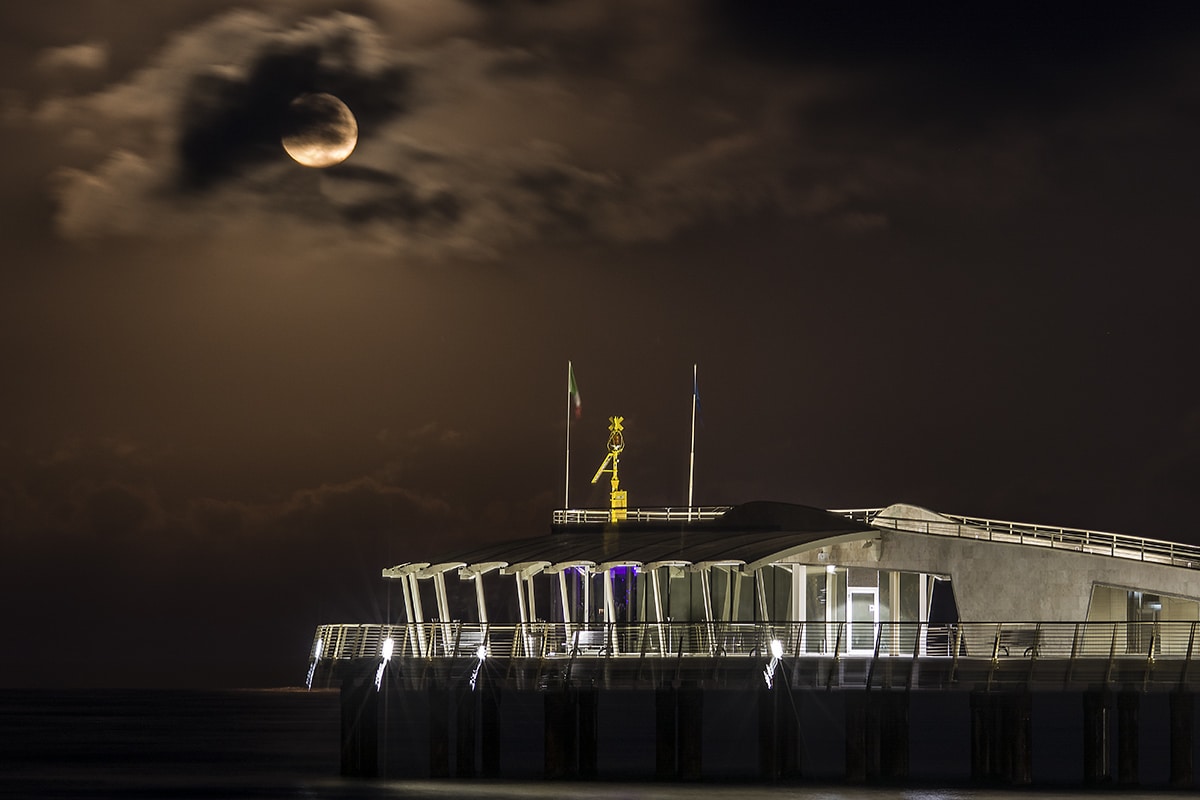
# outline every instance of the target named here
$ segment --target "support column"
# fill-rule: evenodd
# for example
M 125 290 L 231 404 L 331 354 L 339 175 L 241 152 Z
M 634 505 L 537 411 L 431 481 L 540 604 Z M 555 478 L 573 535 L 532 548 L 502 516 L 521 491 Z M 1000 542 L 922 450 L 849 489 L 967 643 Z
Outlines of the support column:
M 675 690 L 670 688 L 658 688 L 655 692 L 656 778 L 668 780 L 675 778 L 677 774 L 676 751 L 677 734 L 676 721 L 677 699 Z
M 598 731 L 598 692 L 595 688 L 579 689 L 575 694 L 577 698 L 578 734 L 578 773 L 580 778 L 594 779 L 597 775 Z
M 757 692 L 759 761 L 759 771 L 761 779 L 768 782 L 776 782 L 781 775 L 779 708 L 775 689 L 760 685 Z
M 1110 782 L 1112 777 L 1109 753 L 1109 737 L 1108 733 L 1109 717 L 1109 699 L 1106 691 L 1087 691 L 1083 695 L 1084 761 L 1084 782 L 1092 785 Z
M 576 776 L 577 721 L 576 716 L 576 699 L 573 692 L 569 690 L 547 692 L 544 696 L 544 774 L 546 778 L 567 778 Z
M 801 776 L 800 729 L 800 722 L 794 696 L 787 675 L 783 674 L 781 666 L 777 688 L 783 690 L 776 692 L 777 719 L 779 720 L 779 736 L 780 748 L 779 767 L 781 775 L 786 778 L 797 778 Z
M 500 747 L 501 733 L 499 705 L 500 701 L 499 689 L 491 684 L 482 674 L 480 679 L 483 683 L 480 687 L 480 727 L 481 773 L 484 778 L 492 779 L 500 777 L 501 772 Z
M 1001 745 L 1006 751 L 1003 760 L 1005 766 L 1004 777 L 1008 783 L 1015 785 L 1029 785 L 1032 781 L 1032 698 L 1028 692 L 1017 692 L 1011 694 L 1001 695 L 1000 701 L 1003 705 L 1003 734 L 1001 738 Z
M 455 772 L 457 778 L 472 778 L 476 776 L 476 741 L 478 726 L 479 696 L 473 691 L 468 690 L 458 693 L 456 713 L 456 749 Z
M 867 694 L 863 692 L 845 692 L 845 761 L 847 781 L 861 783 L 866 781 L 868 772 L 867 761 Z
M 702 776 L 703 691 L 698 688 L 683 688 L 678 691 L 678 755 L 679 777 L 684 780 L 699 780 Z
M 1118 783 L 1123 786 L 1136 786 L 1139 781 L 1139 739 L 1140 693 L 1129 690 L 1122 690 L 1118 695 Z
M 1190 692 L 1180 689 L 1171 693 L 1169 698 L 1170 726 L 1170 785 L 1175 788 L 1191 788 L 1194 782 L 1193 753 L 1194 731 L 1194 695 Z
M 882 703 L 880 721 L 880 776 L 886 780 L 905 780 L 909 774 L 909 696 L 907 692 L 886 692 L 880 696 Z
M 780 666 L 772 689 L 760 684 L 758 691 L 760 778 L 773 783 L 781 778 L 792 778 L 800 776 L 799 725 L 785 667 Z
M 441 687 L 432 687 L 427 690 L 429 709 L 429 738 L 430 778 L 450 778 L 449 713 L 449 695 L 446 689 Z
M 984 692 L 973 691 L 970 696 L 970 725 L 971 777 L 974 782 L 990 781 L 994 773 L 992 760 L 994 731 L 994 720 L 992 696 Z
M 341 775 L 349 777 L 372 778 L 378 777 L 378 694 L 374 685 L 375 659 L 368 663 L 355 665 L 343 680 L 340 693 L 341 723 Z
M 880 778 L 881 766 L 880 758 L 881 744 L 880 737 L 882 696 L 880 692 L 873 692 L 867 691 L 864 696 L 865 708 L 865 730 L 864 743 L 866 776 L 869 781 L 876 781 Z

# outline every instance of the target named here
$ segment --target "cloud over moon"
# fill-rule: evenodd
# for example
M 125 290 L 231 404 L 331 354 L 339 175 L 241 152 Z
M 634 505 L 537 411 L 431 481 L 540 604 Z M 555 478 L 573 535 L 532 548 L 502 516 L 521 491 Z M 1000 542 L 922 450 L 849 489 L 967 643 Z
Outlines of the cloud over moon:
M 56 175 L 58 229 L 69 239 L 245 230 L 256 225 L 308 231 L 328 242 L 354 242 L 381 250 L 430 257 L 492 257 L 515 245 L 536 240 L 660 241 L 702 223 L 766 210 L 791 215 L 864 218 L 855 176 L 812 160 L 797 144 L 792 108 L 809 88 L 757 97 L 724 87 L 720 70 L 698 58 L 697 23 L 676 11 L 648 15 L 675 32 L 628 24 L 575 3 L 562 3 L 552 14 L 514 14 L 501 26 L 482 9 L 450 2 L 420 27 L 403 14 L 379 12 L 375 18 L 338 13 L 294 19 L 246 10 L 225 13 L 175 35 L 140 69 L 96 93 L 48 100 L 36 111 L 37 120 L 73 146 L 72 166 Z M 351 160 L 318 176 L 300 173 L 279 147 L 279 124 L 289 101 L 303 92 L 330 92 L 346 102 L 360 122 L 360 145 Z M 67 58 L 62 52 L 45 55 L 48 62 Z

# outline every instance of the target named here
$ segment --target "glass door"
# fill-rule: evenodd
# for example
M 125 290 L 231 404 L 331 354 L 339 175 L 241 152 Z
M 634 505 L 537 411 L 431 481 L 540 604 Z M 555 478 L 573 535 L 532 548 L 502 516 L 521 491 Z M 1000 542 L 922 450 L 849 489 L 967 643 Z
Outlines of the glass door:
M 848 632 L 849 652 L 861 654 L 873 653 L 875 644 L 875 634 L 879 620 L 878 587 L 867 588 L 851 587 L 848 591 L 849 611 Z

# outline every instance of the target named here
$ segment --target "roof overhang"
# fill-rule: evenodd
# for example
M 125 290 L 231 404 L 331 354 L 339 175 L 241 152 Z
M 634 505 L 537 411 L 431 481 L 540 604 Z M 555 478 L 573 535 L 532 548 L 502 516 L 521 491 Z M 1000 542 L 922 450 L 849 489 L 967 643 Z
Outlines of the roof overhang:
M 429 562 L 407 562 L 388 568 L 382 569 L 382 577 L 389 579 L 401 579 L 406 577 L 411 574 L 418 573 L 422 570 L 430 566 Z

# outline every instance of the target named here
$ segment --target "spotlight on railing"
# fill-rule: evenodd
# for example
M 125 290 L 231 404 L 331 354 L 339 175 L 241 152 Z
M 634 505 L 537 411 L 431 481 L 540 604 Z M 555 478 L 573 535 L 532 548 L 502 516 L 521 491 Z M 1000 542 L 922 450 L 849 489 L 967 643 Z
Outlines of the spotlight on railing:
M 375 685 L 378 692 L 381 688 L 382 680 L 385 669 L 393 654 L 394 648 L 394 638 L 388 637 L 383 640 L 382 647 L 381 660 L 378 666 L 375 681 Z
M 476 649 L 476 655 L 477 661 L 469 681 L 470 688 L 473 692 L 476 688 L 477 682 L 480 670 L 487 656 L 487 646 L 481 643 Z
M 322 656 L 323 652 L 324 641 L 322 637 L 318 637 L 314 645 L 312 660 L 308 672 L 306 682 L 306 687 L 311 690 L 313 679 L 317 665 Z
M 773 679 L 775 671 L 783 654 L 783 647 L 782 642 L 778 639 L 772 639 L 769 644 L 769 647 L 772 657 L 764 671 L 764 679 L 768 689 L 773 688 Z

